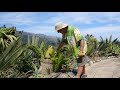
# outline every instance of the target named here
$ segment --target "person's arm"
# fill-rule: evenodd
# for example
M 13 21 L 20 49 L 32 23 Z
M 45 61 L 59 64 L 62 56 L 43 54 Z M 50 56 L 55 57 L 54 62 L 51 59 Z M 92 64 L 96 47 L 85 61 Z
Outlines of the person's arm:
M 57 49 L 59 52 L 60 49 L 63 45 L 63 43 L 61 42 L 58 47 Z
M 57 49 L 59 51 L 63 45 L 64 41 L 64 38 L 62 34 L 62 40 L 59 45 Z
M 80 49 L 79 56 L 84 56 L 85 55 L 84 51 L 85 41 L 84 43 L 85 38 L 81 35 L 81 36 L 80 40 L 81 38 L 80 43 Z
M 84 41 L 85 40 L 81 40 L 80 43 L 80 51 L 84 52 L 83 51 L 84 49 L 84 44 L 85 46 Z
M 81 40 L 80 43 L 80 50 L 78 55 L 80 56 L 84 56 L 85 55 L 84 50 L 84 44 L 85 46 L 84 40 Z

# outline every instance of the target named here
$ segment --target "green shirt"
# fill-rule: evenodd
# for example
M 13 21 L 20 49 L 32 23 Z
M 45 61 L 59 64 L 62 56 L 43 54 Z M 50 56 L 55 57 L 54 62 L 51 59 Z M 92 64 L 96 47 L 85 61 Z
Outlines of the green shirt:
M 78 53 L 80 50 L 80 40 L 85 40 L 85 39 L 85 37 L 80 33 L 79 29 L 78 29 L 74 27 L 68 26 L 67 33 L 66 32 L 65 37 L 62 38 L 62 43 L 67 44 L 71 46 L 73 56 L 77 57 Z M 86 41 L 85 41 L 85 45 L 84 50 L 85 54 L 87 51 L 87 46 Z

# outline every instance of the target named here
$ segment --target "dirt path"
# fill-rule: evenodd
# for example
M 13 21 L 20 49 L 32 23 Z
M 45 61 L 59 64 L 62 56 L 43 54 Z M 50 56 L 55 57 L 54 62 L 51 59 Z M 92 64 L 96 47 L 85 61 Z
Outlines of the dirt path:
M 89 67 L 86 68 L 87 76 L 88 74 L 87 78 L 120 78 L 120 57 L 119 59 L 117 58 L 111 58 L 113 59 L 109 59 L 98 62 L 94 64 Z

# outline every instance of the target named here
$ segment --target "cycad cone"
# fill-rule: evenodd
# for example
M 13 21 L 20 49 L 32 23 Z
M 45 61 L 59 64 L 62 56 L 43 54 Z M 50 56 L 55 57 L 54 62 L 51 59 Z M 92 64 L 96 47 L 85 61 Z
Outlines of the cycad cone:
M 46 58 L 50 58 L 50 54 L 53 52 L 53 48 L 54 47 L 50 46 L 47 51 L 45 56 Z

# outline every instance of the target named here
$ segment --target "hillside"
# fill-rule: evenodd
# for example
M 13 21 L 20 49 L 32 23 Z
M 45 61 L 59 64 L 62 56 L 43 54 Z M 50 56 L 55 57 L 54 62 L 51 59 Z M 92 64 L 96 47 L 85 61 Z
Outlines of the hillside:
M 58 45 L 58 38 L 54 36 L 49 36 L 42 34 L 37 34 L 31 33 L 20 31 L 16 31 L 16 35 L 19 36 L 17 35 L 21 35 L 25 38 L 23 38 L 23 42 L 24 44 L 27 40 L 28 34 L 30 36 L 30 40 L 32 40 L 32 36 L 34 35 L 38 37 L 39 37 L 39 42 L 42 42 L 44 40 L 47 45 L 51 45 L 56 46 Z M 60 39 L 60 38 L 59 37 L 59 39 Z

